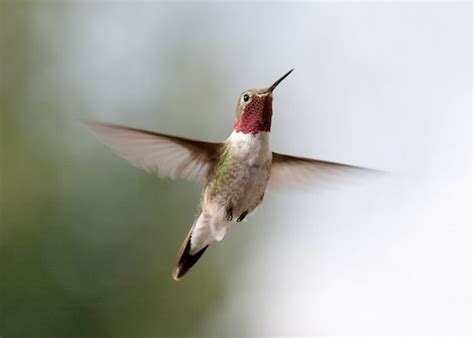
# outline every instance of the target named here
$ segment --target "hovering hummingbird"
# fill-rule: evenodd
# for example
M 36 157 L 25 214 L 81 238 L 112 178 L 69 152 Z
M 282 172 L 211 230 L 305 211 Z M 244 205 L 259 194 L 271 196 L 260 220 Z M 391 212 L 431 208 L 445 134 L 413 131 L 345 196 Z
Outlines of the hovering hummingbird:
M 310 179 L 337 173 L 341 170 L 359 170 L 364 168 L 314 159 L 285 155 L 270 151 L 270 133 L 272 118 L 272 110 L 273 90 L 294 70 L 292 69 L 267 88 L 246 90 L 240 95 L 237 106 L 236 119 L 232 133 L 225 141 L 218 143 L 199 141 L 116 125 L 93 122 L 86 123 L 99 138 L 120 156 L 150 172 L 157 172 L 161 177 L 182 178 L 205 181 L 200 203 L 200 213 L 194 221 L 178 253 L 173 275 L 174 280 L 180 280 L 199 259 L 213 242 L 222 240 L 231 226 L 237 222 L 241 222 L 259 206 L 263 201 L 267 185 L 291 184 L 297 181 L 305 182 Z

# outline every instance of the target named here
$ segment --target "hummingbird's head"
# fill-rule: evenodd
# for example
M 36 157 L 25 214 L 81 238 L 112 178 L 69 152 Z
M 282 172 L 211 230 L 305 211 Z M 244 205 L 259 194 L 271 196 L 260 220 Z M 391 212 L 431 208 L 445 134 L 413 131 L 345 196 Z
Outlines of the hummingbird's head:
M 249 133 L 256 134 L 262 131 L 269 132 L 271 127 L 272 111 L 272 98 L 273 100 L 272 92 L 278 85 L 282 81 L 294 70 L 292 69 L 279 79 L 272 85 L 268 88 L 262 89 L 253 89 L 243 92 L 240 96 L 237 107 L 237 118 L 233 129 L 237 132 Z

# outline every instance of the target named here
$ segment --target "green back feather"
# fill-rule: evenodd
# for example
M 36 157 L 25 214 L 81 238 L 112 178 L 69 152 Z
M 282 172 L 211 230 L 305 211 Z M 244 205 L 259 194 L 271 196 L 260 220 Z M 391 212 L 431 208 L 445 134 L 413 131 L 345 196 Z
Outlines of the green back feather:
M 225 147 L 223 151 L 222 156 L 219 162 L 216 166 L 214 170 L 214 179 L 213 186 L 211 192 L 212 196 L 213 195 L 218 192 L 219 189 L 224 185 L 229 173 L 235 166 L 236 162 L 236 158 L 232 153 L 231 147 L 229 145 L 225 145 Z

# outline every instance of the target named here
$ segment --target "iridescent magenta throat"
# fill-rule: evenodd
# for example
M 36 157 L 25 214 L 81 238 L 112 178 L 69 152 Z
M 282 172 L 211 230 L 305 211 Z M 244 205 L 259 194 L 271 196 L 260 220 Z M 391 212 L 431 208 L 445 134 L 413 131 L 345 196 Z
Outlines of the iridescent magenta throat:
M 262 131 L 269 132 L 271 128 L 272 112 L 272 97 L 266 97 L 261 100 L 255 100 L 247 105 L 236 122 L 234 126 L 234 130 L 238 132 L 256 134 Z

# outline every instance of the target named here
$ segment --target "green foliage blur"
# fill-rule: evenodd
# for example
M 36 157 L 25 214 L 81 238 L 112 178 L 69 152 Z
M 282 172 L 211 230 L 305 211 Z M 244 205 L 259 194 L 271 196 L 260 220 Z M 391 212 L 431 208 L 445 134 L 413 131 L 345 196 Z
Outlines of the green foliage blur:
M 189 336 L 202 334 L 227 292 L 222 252 L 210 250 L 189 277 L 178 283 L 171 276 L 175 256 L 197 210 L 200 184 L 159 179 L 133 167 L 113 154 L 96 140 L 79 122 L 79 118 L 92 118 L 79 92 L 59 73 L 55 76 L 57 64 L 62 62 L 60 54 L 61 43 L 72 42 L 61 36 L 62 24 L 77 7 L 53 2 L 48 5 L 27 1 L 2 1 L 0 22 L 1 52 L 1 204 L 0 302 L 1 306 L 0 337 L 128 337 Z M 37 11 L 46 11 L 56 36 L 42 42 L 36 34 L 33 17 Z M 173 123 L 164 124 L 170 131 L 177 123 L 184 128 L 181 132 L 192 130 L 197 118 L 176 118 Z M 179 60 L 197 57 L 182 55 L 178 49 L 174 67 L 180 67 Z M 157 102 L 144 115 L 164 110 Z M 195 101 L 191 98 L 181 110 L 196 108 Z M 179 86 L 170 86 L 167 95 L 178 95 Z M 136 126 L 147 127 L 139 122 L 140 114 L 138 110 Z M 208 81 L 207 91 L 214 87 L 210 79 L 202 79 Z

